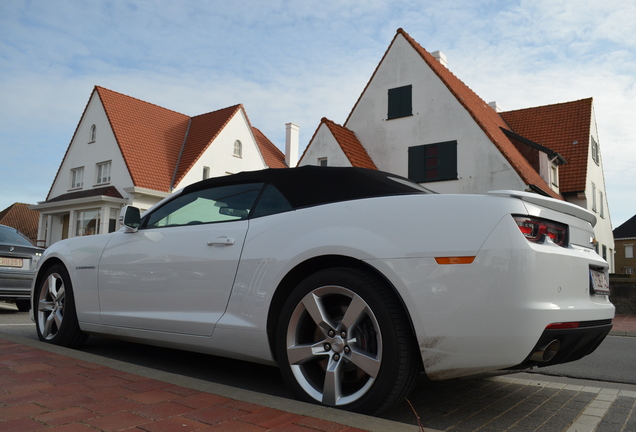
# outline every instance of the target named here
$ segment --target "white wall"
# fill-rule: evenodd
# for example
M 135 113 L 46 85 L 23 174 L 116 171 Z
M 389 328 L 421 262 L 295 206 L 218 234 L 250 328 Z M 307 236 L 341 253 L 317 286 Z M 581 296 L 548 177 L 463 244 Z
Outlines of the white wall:
M 318 159 L 327 157 L 328 166 L 349 167 L 352 165 L 335 139 L 328 127 L 323 123 L 321 123 L 310 145 L 307 149 L 298 166 L 309 165 L 319 165 Z
M 192 168 L 176 186 L 176 190 L 203 179 L 203 166 L 210 166 L 210 177 L 214 177 L 246 171 L 265 169 L 266 165 L 258 147 L 246 117 L 243 110 L 239 110 L 232 118 Z M 240 140 L 242 144 L 242 157 L 233 156 L 235 140 Z
M 525 189 L 525 185 L 519 176 L 464 108 L 402 35 L 398 35 L 345 126 L 354 131 L 379 169 L 407 176 L 408 172 L 408 147 L 447 141 L 458 141 L 458 180 L 427 183 L 427 187 L 443 193 L 481 193 L 495 189 Z M 388 89 L 412 84 L 413 116 L 387 120 Z
M 65 159 L 63 161 L 57 177 L 52 188 L 48 199 L 73 191 L 93 188 L 97 177 L 96 164 L 111 160 L 111 180 L 110 185 L 117 187 L 120 193 L 125 196 L 123 189 L 133 185 L 132 180 L 129 174 L 100 100 L 96 92 L 93 92 L 84 115 L 72 140 Z M 82 166 L 84 166 L 83 189 L 71 189 L 71 170 Z M 90 144 L 90 129 L 94 123 L 96 126 L 96 141 Z

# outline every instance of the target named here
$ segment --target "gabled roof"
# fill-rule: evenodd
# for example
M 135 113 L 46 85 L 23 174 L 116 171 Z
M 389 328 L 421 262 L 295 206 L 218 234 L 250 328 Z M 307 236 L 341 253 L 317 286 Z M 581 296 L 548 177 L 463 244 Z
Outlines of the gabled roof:
M 136 187 L 170 193 L 171 188 L 182 179 L 236 113 L 240 111 L 245 112 L 241 104 L 197 116 L 191 117 L 96 85 L 92 94 L 99 97 L 130 175 Z M 276 153 L 274 145 L 259 130 L 256 141 L 267 165 L 271 167 L 279 167 L 284 157 L 280 151 Z M 65 160 L 70 148 L 70 144 L 64 158 Z M 82 119 L 86 112 L 87 104 Z
M 502 117 L 515 132 L 558 153 L 568 162 L 559 168 L 559 188 L 563 194 L 581 192 L 586 189 L 586 182 L 592 114 L 592 97 L 576 101 L 509 111 L 500 113 Z
M 445 85 L 457 100 L 467 111 L 477 124 L 489 138 L 526 184 L 539 189 L 544 193 L 555 198 L 563 199 L 561 195 L 552 190 L 539 174 L 523 156 L 501 129 L 509 127 L 500 115 L 463 82 L 438 61 L 407 33 L 402 28 L 398 29 L 394 38 L 365 88 L 363 94 L 373 79 L 392 46 L 401 34 Z M 361 99 L 361 95 L 349 115 L 348 121 Z
M 630 238 L 636 238 L 636 215 L 627 221 L 620 225 L 620 226 L 613 230 L 613 235 L 615 240 L 625 239 Z
M 377 170 L 377 167 L 362 144 L 360 142 L 354 132 L 324 117 L 321 120 L 321 124 L 325 124 L 332 134 L 353 167 L 368 168 Z
M 200 157 L 208 148 L 213 141 L 237 112 L 243 109 L 242 105 L 236 105 L 230 107 L 197 116 L 192 118 L 187 131 L 187 136 L 180 155 L 179 156 L 179 165 L 175 173 L 175 177 L 169 186 L 170 188 L 179 183 Z
M 0 224 L 12 227 L 18 230 L 27 236 L 31 240 L 36 241 L 37 237 L 39 220 L 39 211 L 29 209 L 29 205 L 22 203 L 15 203 L 0 212 Z
M 112 129 L 135 186 L 165 192 L 169 192 L 175 168 L 190 119 L 190 117 L 156 105 L 97 86 L 95 89 L 101 100 Z
M 258 128 L 252 126 L 252 131 L 267 166 L 271 168 L 287 168 L 287 165 L 285 161 L 285 156 L 282 151 L 277 148 Z

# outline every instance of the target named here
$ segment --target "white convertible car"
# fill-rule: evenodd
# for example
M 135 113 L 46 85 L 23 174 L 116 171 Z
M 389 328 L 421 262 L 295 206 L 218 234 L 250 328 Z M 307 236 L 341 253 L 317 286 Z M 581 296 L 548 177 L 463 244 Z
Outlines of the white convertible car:
M 591 353 L 611 330 L 614 308 L 608 300 L 608 265 L 593 249 L 595 215 L 577 206 L 534 194 L 503 190 L 483 195 L 438 195 L 404 178 L 379 171 L 350 168 L 304 167 L 249 172 L 201 181 L 176 192 L 140 216 L 138 208 L 124 207 L 121 218 L 124 228 L 112 234 L 67 239 L 50 246 L 41 259 L 33 287 L 32 302 L 39 339 L 55 344 L 77 348 L 92 334 L 276 365 L 290 388 L 300 399 L 373 414 L 390 408 L 407 396 L 420 372 L 435 380 L 569 362 Z

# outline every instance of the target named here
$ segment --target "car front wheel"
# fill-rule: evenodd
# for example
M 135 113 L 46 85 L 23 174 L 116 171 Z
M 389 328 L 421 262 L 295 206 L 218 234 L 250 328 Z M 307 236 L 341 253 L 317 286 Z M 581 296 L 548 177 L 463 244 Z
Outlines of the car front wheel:
M 277 356 L 284 379 L 297 396 L 304 400 L 365 413 L 377 413 L 387 410 L 402 400 L 412 388 L 420 371 L 419 352 L 415 349 L 409 325 L 402 305 L 386 284 L 366 272 L 348 268 L 334 268 L 315 273 L 299 284 L 289 297 L 283 308 L 277 331 Z
M 80 347 L 87 340 L 87 335 L 81 331 L 78 322 L 70 278 L 65 268 L 59 263 L 50 268 L 38 282 L 35 291 L 35 307 L 34 314 L 38 338 L 43 341 L 58 345 L 74 348 Z

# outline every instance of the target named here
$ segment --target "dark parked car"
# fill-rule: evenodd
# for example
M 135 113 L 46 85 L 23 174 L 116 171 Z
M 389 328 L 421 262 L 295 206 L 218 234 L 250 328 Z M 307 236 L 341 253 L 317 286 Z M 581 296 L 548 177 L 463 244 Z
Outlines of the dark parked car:
M 16 229 L 5 225 L 0 225 L 0 301 L 15 303 L 19 310 L 23 312 L 29 311 L 30 307 L 30 300 L 31 286 L 36 265 L 44 250 L 33 245 L 29 239 Z

